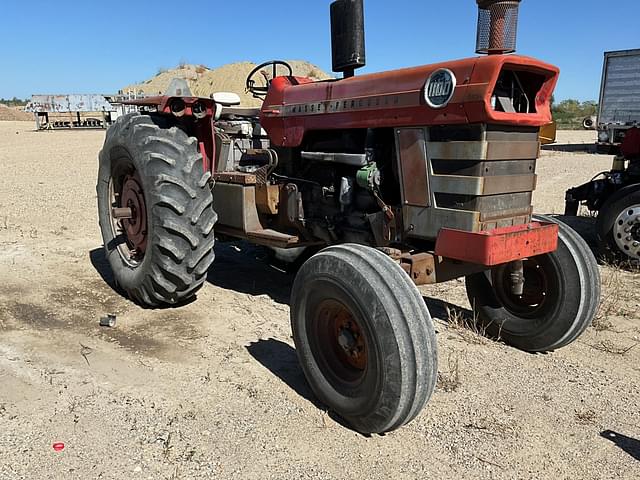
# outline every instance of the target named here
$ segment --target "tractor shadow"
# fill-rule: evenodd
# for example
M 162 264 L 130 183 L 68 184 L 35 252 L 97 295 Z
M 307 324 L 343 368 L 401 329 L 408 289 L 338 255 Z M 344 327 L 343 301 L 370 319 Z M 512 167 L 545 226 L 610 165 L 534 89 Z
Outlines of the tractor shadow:
M 445 301 L 437 298 L 429 297 L 423 295 L 423 299 L 427 307 L 432 318 L 441 320 L 448 323 L 451 323 L 453 318 L 461 318 L 471 322 L 474 318 L 474 314 L 473 311 Z
M 636 460 L 640 462 L 640 441 L 631 437 L 626 436 L 616 432 L 610 430 L 606 430 L 602 432 L 601 431 L 600 436 L 612 442 L 619 448 L 628 454 Z
M 115 292 L 121 296 L 127 297 L 126 293 L 118 286 L 113 275 L 113 273 L 105 254 L 104 247 L 92 249 L 89 253 L 90 262 L 103 281 Z
M 129 297 L 125 290 L 123 290 L 115 280 L 111 267 L 105 255 L 104 247 L 92 249 L 89 253 L 90 262 L 105 284 L 106 284 L 117 294 L 125 299 L 132 301 L 142 308 L 147 309 L 164 310 L 164 309 L 168 310 L 181 307 L 189 304 L 195 301 L 196 297 L 187 300 L 183 302 L 172 305 L 166 305 L 154 307 L 150 307 L 136 302 Z
M 300 396 L 314 404 L 317 408 L 323 408 L 317 401 L 308 385 L 301 369 L 295 349 L 287 343 L 271 338 L 269 339 L 262 339 L 251 343 L 245 347 L 250 355 Z
M 301 397 L 314 405 L 314 407 L 326 413 L 329 418 L 341 426 L 351 430 L 364 437 L 371 437 L 371 435 L 361 433 L 356 431 L 337 414 L 329 410 L 315 397 L 308 384 L 301 369 L 295 349 L 286 343 L 275 339 L 271 338 L 266 340 L 262 339 L 252 343 L 245 347 L 250 355 Z M 323 427 L 325 421 L 323 416 Z
M 207 275 L 207 281 L 213 285 L 230 290 L 251 295 L 267 295 L 275 302 L 288 305 L 294 276 L 279 268 L 270 264 L 267 250 L 246 242 L 218 243 L 215 248 L 216 258 Z M 92 265 L 103 281 L 116 293 L 124 298 L 128 298 L 127 294 L 116 282 L 109 263 L 104 252 L 103 247 L 93 249 L 89 253 L 89 258 Z M 165 307 L 168 308 L 177 308 L 195 301 L 195 297 L 184 303 Z
M 294 276 L 283 269 L 271 264 L 269 252 L 264 248 L 243 241 L 218 243 L 215 248 L 216 258 L 208 274 L 207 281 L 218 287 L 254 296 L 261 295 L 267 295 L 276 303 L 289 305 Z

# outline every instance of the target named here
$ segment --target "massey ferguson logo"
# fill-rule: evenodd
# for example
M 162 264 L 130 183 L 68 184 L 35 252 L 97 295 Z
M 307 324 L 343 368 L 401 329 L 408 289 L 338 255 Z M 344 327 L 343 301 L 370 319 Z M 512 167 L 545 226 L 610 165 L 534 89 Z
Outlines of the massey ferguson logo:
M 456 77 L 449 69 L 440 69 L 433 73 L 428 80 L 425 86 L 425 99 L 427 104 L 433 108 L 444 108 L 450 101 L 454 93 L 456 85 Z

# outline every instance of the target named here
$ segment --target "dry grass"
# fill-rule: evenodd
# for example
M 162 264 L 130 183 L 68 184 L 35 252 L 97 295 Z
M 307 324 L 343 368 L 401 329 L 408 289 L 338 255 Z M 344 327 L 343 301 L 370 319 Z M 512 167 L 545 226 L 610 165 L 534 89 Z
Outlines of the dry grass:
M 628 347 L 624 347 L 615 344 L 609 340 L 603 340 L 595 344 L 589 345 L 593 348 L 599 351 L 615 355 L 625 355 L 635 348 L 639 343 L 638 342 Z
M 604 272 L 606 272 L 602 277 L 602 296 L 600 306 L 592 325 L 597 331 L 612 330 L 613 326 L 609 319 L 616 316 L 626 318 L 632 317 L 636 312 L 628 307 L 629 303 L 633 303 L 635 292 L 635 288 L 630 285 L 629 278 L 633 274 L 619 265 L 609 264 L 605 264 Z
M 622 280 L 621 270 L 613 265 L 606 265 L 607 269 L 610 273 L 602 278 L 602 288 L 603 294 L 600 306 L 593 323 L 593 327 L 600 331 L 608 329 L 611 324 L 607 319 L 611 316 L 616 314 L 618 307 L 621 302 L 621 292 L 624 287 Z
M 453 392 L 458 390 L 461 385 L 460 366 L 459 358 L 458 354 L 451 353 L 448 358 L 448 372 L 438 372 L 437 384 L 437 388 L 445 392 Z
M 487 343 L 487 339 L 492 338 L 487 332 L 487 326 L 480 322 L 478 314 L 474 311 L 470 316 L 466 311 L 454 307 L 446 306 L 447 320 L 448 327 L 457 333 L 458 336 L 468 343 L 480 345 Z

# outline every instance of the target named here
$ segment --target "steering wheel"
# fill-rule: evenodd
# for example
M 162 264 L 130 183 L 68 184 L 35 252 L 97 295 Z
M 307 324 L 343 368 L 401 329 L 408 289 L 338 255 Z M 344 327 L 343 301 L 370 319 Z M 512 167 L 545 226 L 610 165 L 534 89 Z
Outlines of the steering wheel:
M 270 81 L 277 76 L 277 69 L 278 65 L 284 66 L 288 71 L 288 76 L 292 76 L 293 72 L 292 67 L 286 62 L 278 60 L 275 60 L 263 63 L 254 68 L 249 74 L 246 80 L 246 91 L 251 92 L 254 98 L 262 98 L 268 93 Z M 267 85 L 265 86 L 256 86 L 256 82 L 253 78 L 259 71 L 265 78 Z M 261 71 L 263 68 L 272 66 L 272 76 L 269 80 L 267 72 Z

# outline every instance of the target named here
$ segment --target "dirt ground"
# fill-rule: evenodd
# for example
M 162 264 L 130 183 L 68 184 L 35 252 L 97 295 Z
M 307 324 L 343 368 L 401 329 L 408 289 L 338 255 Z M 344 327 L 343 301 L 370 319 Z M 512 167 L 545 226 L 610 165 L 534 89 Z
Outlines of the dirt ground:
M 28 113 L 23 111 L 21 107 L 9 107 L 3 104 L 0 104 L 0 121 L 31 121 L 34 117 L 32 113 Z
M 196 301 L 178 309 L 144 310 L 117 294 L 104 259 L 96 216 L 95 179 L 103 131 L 34 132 L 32 122 L 0 122 L 0 479 L 78 478 L 133 479 L 241 478 L 245 479 L 350 478 L 587 479 L 638 478 L 640 467 L 640 404 L 638 394 L 640 374 L 640 276 L 603 266 L 603 303 L 595 325 L 573 345 L 546 355 L 529 355 L 461 328 L 457 319 L 470 315 L 462 281 L 422 289 L 436 324 L 440 359 L 440 387 L 420 416 L 409 425 L 385 436 L 363 436 L 347 429 L 315 402 L 298 365 L 290 334 L 288 297 L 293 279 L 266 264 L 263 251 L 242 243 L 217 245 L 217 259 Z M 590 154 L 571 144 L 594 142 L 594 132 L 560 132 L 559 145 L 542 153 L 535 204 L 539 213 L 562 213 L 565 188 L 582 183 L 610 165 L 611 157 Z M 112 312 L 118 315 L 116 328 L 99 328 L 99 317 Z M 55 452 L 52 443 L 65 442 L 64 451 Z M 586 228 L 592 220 L 584 217 L 577 224 Z

